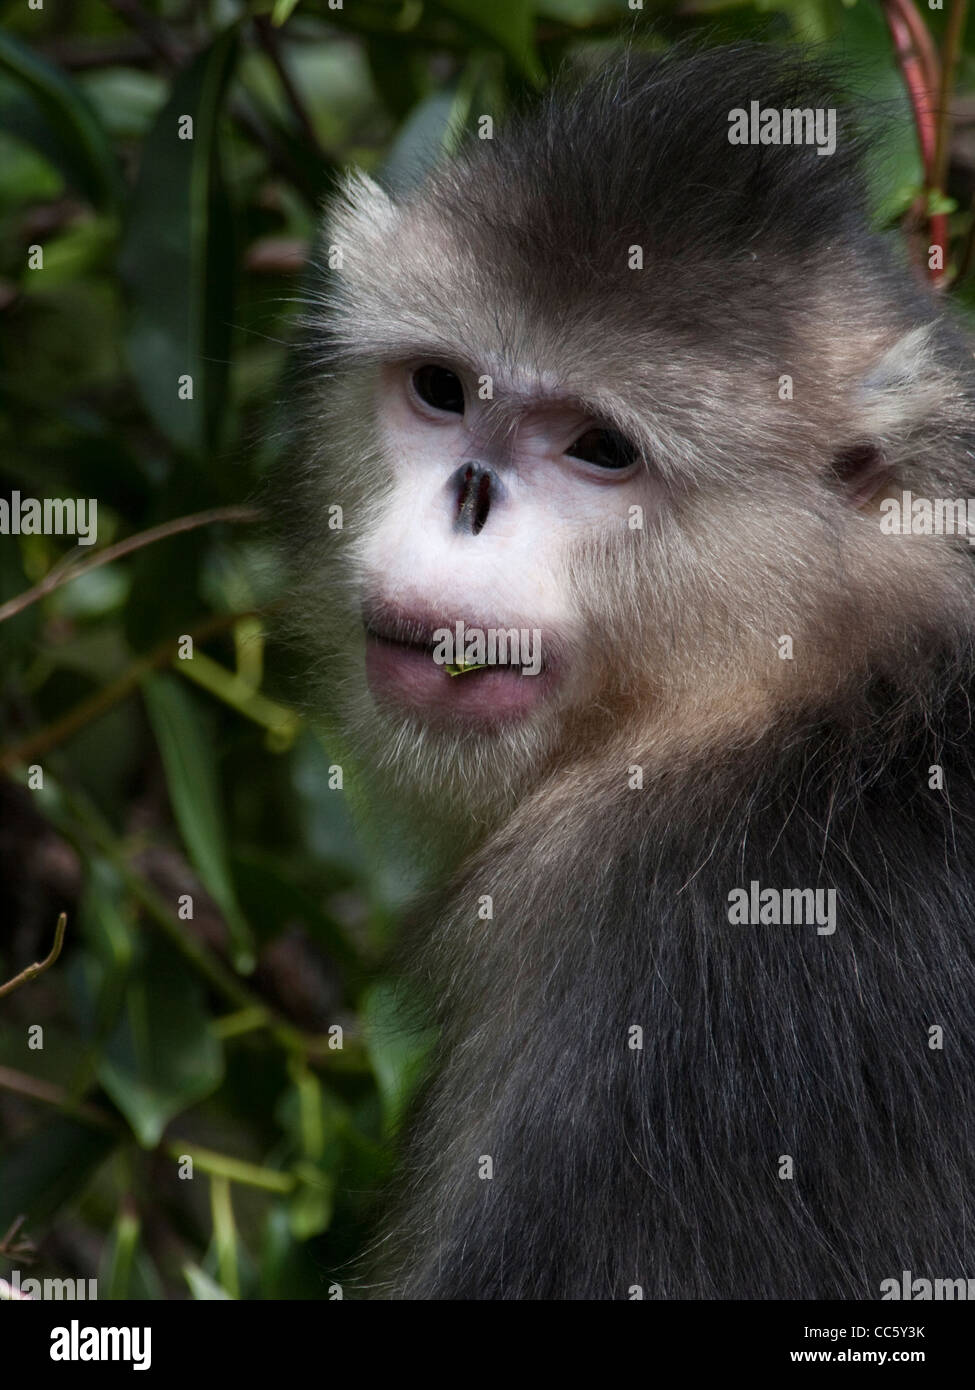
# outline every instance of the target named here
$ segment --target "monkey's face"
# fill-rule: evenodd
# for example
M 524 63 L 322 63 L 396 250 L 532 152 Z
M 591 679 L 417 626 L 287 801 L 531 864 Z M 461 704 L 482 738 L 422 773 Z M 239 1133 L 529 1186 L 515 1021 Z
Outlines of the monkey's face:
M 515 378 L 499 364 L 475 374 L 464 364 L 422 359 L 385 365 L 375 376 L 375 413 L 389 481 L 382 509 L 358 548 L 366 644 L 365 668 L 372 699 L 394 714 L 408 713 L 432 726 L 475 734 L 527 719 L 544 720 L 548 703 L 560 709 L 593 693 L 593 676 L 576 657 L 581 642 L 580 616 L 571 599 L 565 558 L 577 540 L 622 529 L 635 502 L 650 511 L 654 485 L 637 445 L 617 429 L 533 380 Z
M 577 588 L 576 563 L 597 538 L 624 537 L 633 514 L 652 519 L 661 498 L 660 482 L 646 465 L 642 445 L 614 420 L 573 395 L 555 375 L 513 369 L 488 347 L 480 355 L 461 342 L 343 371 L 329 385 L 320 431 L 329 465 L 316 485 L 343 507 L 343 524 L 316 553 L 308 587 L 316 641 L 323 652 L 331 706 L 369 764 L 379 763 L 444 799 L 461 801 L 482 816 L 525 782 L 560 741 L 568 718 L 598 706 L 607 672 L 594 657 L 592 625 Z
M 785 273 L 747 247 L 719 265 L 669 252 L 635 273 L 627 253 L 633 230 L 612 226 L 577 252 L 547 259 L 533 240 L 538 197 L 527 185 L 519 200 L 507 186 L 504 219 L 473 178 L 433 200 L 397 207 L 368 181 L 356 180 L 332 215 L 327 238 L 342 255 L 317 329 L 331 373 L 320 385 L 307 426 L 305 615 L 331 705 L 370 765 L 387 764 L 439 800 L 479 812 L 516 794 L 549 758 L 620 730 L 622 762 L 642 759 L 655 740 L 738 738 L 750 713 L 829 697 L 886 650 L 889 665 L 927 610 L 949 602 L 958 554 L 890 544 L 874 513 L 882 492 L 908 476 L 926 414 L 942 390 L 925 328 L 909 331 L 898 309 L 877 298 L 855 264 L 824 254 Z M 317 520 L 338 506 L 342 525 Z

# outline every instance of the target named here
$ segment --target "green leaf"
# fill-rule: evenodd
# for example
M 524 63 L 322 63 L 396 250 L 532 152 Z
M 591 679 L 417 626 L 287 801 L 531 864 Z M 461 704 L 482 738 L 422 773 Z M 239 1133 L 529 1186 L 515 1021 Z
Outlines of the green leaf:
M 239 905 L 230 870 L 221 803 L 211 737 L 191 693 L 171 675 L 149 675 L 142 684 L 146 705 L 163 761 L 171 804 L 190 860 L 226 919 L 237 967 L 246 974 L 254 965 L 254 939 Z
M 300 925 L 317 945 L 325 949 L 333 960 L 340 965 L 346 978 L 354 985 L 358 982 L 358 960 L 356 951 L 340 923 L 324 909 L 316 896 L 305 893 L 294 881 L 293 867 L 275 862 L 271 857 L 250 853 L 232 855 L 233 874 L 242 900 L 247 903 L 262 944 L 294 924 Z
M 111 1132 L 59 1117 L 35 1127 L 27 1136 L 8 1145 L 0 1161 L 0 1233 L 6 1230 L 16 1217 L 23 1214 L 27 1217 L 27 1230 L 47 1221 L 67 1202 L 77 1196 L 86 1185 L 94 1170 L 118 1143 L 118 1137 Z
M 537 14 L 557 19 L 566 23 L 582 26 L 592 23 L 605 16 L 608 8 L 607 0 L 538 0 L 534 7 Z M 728 3 L 738 3 L 738 0 L 727 0 Z
M 137 954 L 137 926 L 131 902 L 116 869 L 99 855 L 92 855 L 88 863 L 88 875 L 80 903 L 79 928 L 91 948 L 92 956 L 82 955 L 75 966 L 79 995 L 87 1029 L 97 1048 L 116 1025 L 124 1005 L 128 973 Z
M 282 26 L 291 15 L 298 5 L 299 0 L 274 0 L 273 10 L 271 16 L 272 24 L 276 26 Z
M 835 57 L 853 97 L 858 98 L 856 113 L 863 124 L 865 167 L 873 218 L 878 227 L 887 226 L 910 207 L 923 182 L 923 172 L 910 102 L 894 58 L 889 35 L 880 6 L 859 5 L 842 11 L 839 31 L 826 51 Z
M 106 131 L 114 138 L 142 140 L 164 104 L 168 83 L 158 74 L 133 68 L 114 66 L 96 69 L 79 75 L 78 81 L 86 96 L 94 107 Z
M 121 176 L 108 136 L 90 102 L 75 84 L 58 69 L 7 33 L 0 32 L 0 71 L 11 79 L 0 84 L 0 124 L 8 134 L 17 134 L 45 155 L 63 174 L 66 180 L 98 206 L 115 207 L 121 200 L 124 191 Z
M 231 1186 L 227 1177 L 213 1173 L 210 1177 L 211 1214 L 213 1225 L 213 1237 L 211 1249 L 216 1259 L 221 1285 L 231 1298 L 240 1297 L 240 1242 L 233 1207 Z
M 43 1022 L 43 1048 L 29 1049 L 26 1030 L 22 1024 L 0 1019 L 0 1065 L 23 1071 L 27 1070 L 34 1079 L 52 1084 L 65 1091 L 72 1097 L 82 1096 L 94 1080 L 94 1062 L 85 1049 L 79 1046 L 76 1030 L 49 1020 Z M 8 958 L 0 968 L 0 979 L 12 973 Z
M 305 1065 L 295 1064 L 292 1068 L 295 1086 L 295 1106 L 286 1105 L 293 1117 L 288 1127 L 296 1131 L 303 1157 L 292 1168 L 298 1183 L 289 1200 L 289 1227 L 294 1240 L 304 1241 L 325 1231 L 331 1223 L 334 1209 L 335 1181 L 332 1169 L 339 1163 L 342 1147 L 336 1136 L 336 1116 L 342 1108 L 327 1103 L 324 1090 L 317 1075 Z
M 929 217 L 938 214 L 952 214 L 958 210 L 958 201 L 934 190 L 928 192 L 926 212 Z
M 208 1274 L 199 1265 L 188 1263 L 183 1266 L 183 1274 L 190 1288 L 193 1299 L 199 1301 L 227 1301 L 230 1297 L 226 1291 Z
M 422 66 L 408 53 L 404 53 L 402 45 L 394 36 L 382 34 L 366 36 L 364 46 L 374 84 L 386 107 L 397 120 L 403 120 L 421 98 L 426 86 Z
M 95 274 L 107 263 L 114 248 L 115 227 L 109 218 L 92 218 L 77 222 L 46 241 L 43 248 L 43 272 L 32 272 L 25 267 L 21 276 L 21 286 L 29 291 L 39 289 L 47 293 L 68 283 Z
M 296 1165 L 294 1171 L 298 1179 L 298 1184 L 288 1203 L 290 1233 L 296 1241 L 304 1241 L 327 1230 L 332 1220 L 334 1208 L 335 1179 L 312 1162 L 304 1162 Z
M 381 980 L 369 988 L 362 1000 L 362 1020 L 367 1050 L 381 1096 L 386 1133 L 394 1133 L 403 1117 L 407 1105 L 423 1076 L 429 1054 L 436 1037 L 436 1030 L 429 1027 L 418 1027 L 410 1014 L 409 1001 L 404 998 L 402 984 L 389 980 Z
M 127 1204 L 119 1210 L 110 1240 L 103 1254 L 99 1277 L 103 1297 L 112 1301 L 130 1297 L 130 1285 L 139 1242 L 140 1222 L 135 1210 Z
M 148 937 L 139 968 L 131 974 L 126 988 L 123 1015 L 106 1041 L 97 1074 L 102 1085 L 129 1122 L 141 1145 L 155 1147 L 170 1119 L 219 1088 L 223 1075 L 223 1051 L 211 1028 L 204 992 L 198 981 L 187 973 L 183 959 L 157 937 Z
M 173 443 L 191 453 L 203 456 L 219 437 L 226 397 L 234 279 L 233 220 L 221 174 L 218 143 L 219 121 L 237 53 L 237 31 L 230 28 L 181 72 L 145 143 L 119 266 L 132 305 L 127 348 L 140 393 L 155 422 Z M 180 381 L 192 377 L 192 399 L 179 399 Z M 192 139 L 179 137 L 186 116 L 192 118 Z
M 5 211 L 13 206 L 52 199 L 64 192 L 64 179 L 56 168 L 36 149 L 0 129 L 0 208 Z M 2 93 L 4 85 L 0 81 L 0 120 L 6 121 Z
M 475 0 L 439 0 L 440 7 L 464 22 L 467 27 L 489 39 L 511 57 L 523 73 L 533 81 L 539 80 L 541 70 L 534 43 L 534 0 Z
M 456 93 L 446 92 L 433 92 L 419 104 L 402 127 L 382 165 L 380 177 L 386 188 L 396 197 L 403 197 L 419 184 L 430 169 L 449 148 L 456 123 Z

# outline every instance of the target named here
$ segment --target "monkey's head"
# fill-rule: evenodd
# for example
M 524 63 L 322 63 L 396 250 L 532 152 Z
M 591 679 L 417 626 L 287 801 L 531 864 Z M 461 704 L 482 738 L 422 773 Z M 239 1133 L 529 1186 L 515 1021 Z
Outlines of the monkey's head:
M 972 492 L 971 382 L 962 352 L 914 274 L 869 230 L 848 117 L 803 61 L 747 46 L 643 63 L 630 59 L 469 146 L 412 194 L 394 200 L 366 177 L 351 177 L 329 214 L 323 245 L 331 265 L 310 319 L 310 379 L 298 554 L 306 626 L 337 713 L 376 760 L 481 816 L 502 804 L 548 761 L 618 735 L 625 764 L 683 744 L 708 747 L 795 708 L 843 698 L 873 672 L 896 676 L 969 618 L 972 562 L 965 541 L 887 535 L 881 525 L 881 500 L 910 487 L 916 495 L 967 496 Z M 763 111 L 809 113 L 808 144 L 731 143 L 733 116 L 755 104 Z M 815 141 L 817 111 L 822 133 L 837 119 L 835 152 Z

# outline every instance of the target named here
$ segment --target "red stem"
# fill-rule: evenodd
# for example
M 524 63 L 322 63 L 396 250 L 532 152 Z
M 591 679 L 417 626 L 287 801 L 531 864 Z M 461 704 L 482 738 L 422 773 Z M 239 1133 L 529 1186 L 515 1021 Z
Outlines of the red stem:
M 936 159 L 937 151 L 937 128 L 934 106 L 935 98 L 940 86 L 940 64 L 923 21 L 913 5 L 913 0 L 883 0 L 883 10 L 913 112 L 924 173 L 925 193 L 924 206 L 928 205 L 932 194 L 941 192 L 937 185 Z M 943 278 L 948 245 L 948 222 L 945 213 L 928 213 L 930 245 L 941 247 L 941 268 L 928 266 L 928 273 L 934 285 Z

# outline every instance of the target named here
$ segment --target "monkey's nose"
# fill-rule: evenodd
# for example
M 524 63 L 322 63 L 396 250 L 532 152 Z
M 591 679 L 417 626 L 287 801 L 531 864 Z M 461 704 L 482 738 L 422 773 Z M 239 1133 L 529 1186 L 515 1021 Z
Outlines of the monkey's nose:
M 475 536 L 482 530 L 487 520 L 493 502 L 497 494 L 498 482 L 491 470 L 472 463 L 464 463 L 454 476 L 454 483 L 456 491 L 456 510 L 455 529 Z

